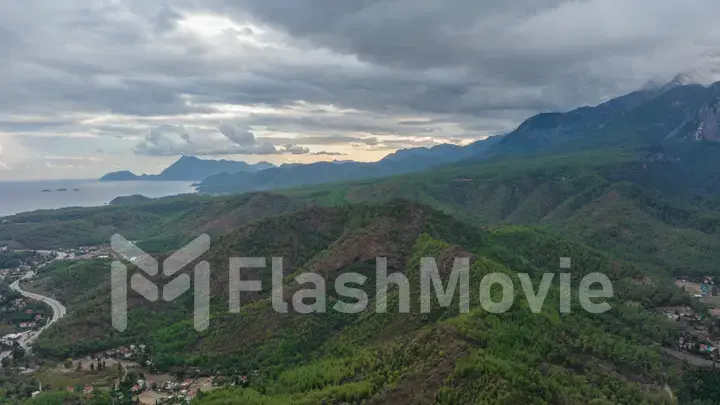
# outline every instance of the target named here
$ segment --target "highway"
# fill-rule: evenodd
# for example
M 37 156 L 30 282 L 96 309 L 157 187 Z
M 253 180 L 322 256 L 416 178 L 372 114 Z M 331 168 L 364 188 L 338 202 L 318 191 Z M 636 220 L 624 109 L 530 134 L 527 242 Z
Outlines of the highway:
M 36 272 L 30 271 L 21 278 L 17 280 L 10 285 L 11 289 L 16 291 L 25 297 L 34 300 L 39 300 L 50 306 L 53 312 L 52 318 L 41 328 L 36 331 L 29 331 L 22 334 L 17 340 L 20 346 L 27 350 L 37 339 L 44 330 L 57 321 L 66 315 L 67 311 L 64 305 L 55 299 L 38 294 L 28 292 L 22 289 L 19 284 L 21 280 L 32 278 Z M 0 352 L 0 361 L 6 357 L 10 356 L 12 352 Z M 62 259 L 68 255 L 58 251 L 58 256 L 52 261 Z M 38 267 L 37 271 L 49 262 L 42 266 Z
M 22 290 L 19 285 L 20 279 L 10 285 L 11 288 L 26 297 L 34 300 L 38 300 L 43 302 L 52 308 L 53 312 L 53 316 L 43 327 L 36 331 L 30 332 L 23 336 L 18 341 L 22 347 L 27 349 L 39 336 L 45 329 L 66 315 L 67 312 L 65 307 L 58 301 L 52 298 Z M 31 277 L 35 273 L 30 272 L 20 280 Z

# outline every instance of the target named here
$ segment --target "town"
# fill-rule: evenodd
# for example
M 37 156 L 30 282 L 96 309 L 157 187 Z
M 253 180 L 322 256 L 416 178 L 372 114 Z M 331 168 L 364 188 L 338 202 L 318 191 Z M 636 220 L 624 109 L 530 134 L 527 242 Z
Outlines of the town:
M 32 279 L 44 267 L 57 260 L 73 261 L 110 259 L 114 256 L 108 245 L 44 251 L 11 250 L 6 247 L 0 247 L 0 312 L 0 364 L 3 372 L 12 372 L 19 377 L 18 386 L 29 397 L 37 396 L 45 390 L 62 389 L 79 394 L 86 398 L 92 398 L 100 392 L 108 393 L 115 402 L 152 405 L 161 404 L 184 404 L 203 394 L 219 387 L 232 386 L 246 387 L 260 379 L 257 369 L 230 375 L 222 375 L 218 372 L 196 368 L 176 370 L 171 374 L 164 374 L 155 369 L 153 360 L 146 344 L 129 344 L 105 350 L 80 358 L 54 362 L 37 355 L 32 349 L 32 343 L 42 331 L 66 314 L 61 303 L 49 304 L 42 299 L 54 300 L 20 289 L 19 281 Z

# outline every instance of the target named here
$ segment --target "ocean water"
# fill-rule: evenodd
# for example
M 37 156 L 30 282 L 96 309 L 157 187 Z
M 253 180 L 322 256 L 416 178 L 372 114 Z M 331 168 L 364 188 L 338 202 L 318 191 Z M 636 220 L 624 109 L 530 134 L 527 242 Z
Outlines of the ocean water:
M 51 209 L 80 206 L 101 206 L 106 204 L 116 197 L 138 194 L 153 198 L 195 192 L 190 182 L 162 181 L 99 182 L 95 180 L 49 180 L 45 181 L 0 182 L 0 217 L 40 209 Z M 58 189 L 65 189 L 68 191 L 58 191 Z M 44 193 L 43 190 L 51 190 Z

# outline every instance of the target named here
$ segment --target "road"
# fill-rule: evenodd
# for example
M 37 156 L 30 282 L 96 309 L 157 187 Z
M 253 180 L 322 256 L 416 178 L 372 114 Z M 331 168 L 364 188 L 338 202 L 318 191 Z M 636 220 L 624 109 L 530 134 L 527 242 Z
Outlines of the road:
M 705 358 L 694 355 L 689 353 L 667 348 L 662 348 L 663 351 L 672 356 L 680 360 L 685 360 L 690 364 L 697 367 L 706 368 L 713 368 L 713 361 Z
M 20 279 L 10 285 L 10 288 L 18 292 L 22 295 L 28 298 L 41 301 L 51 307 L 53 311 L 53 316 L 43 327 L 36 331 L 30 332 L 23 336 L 18 341 L 22 347 L 27 349 L 39 336 L 45 329 L 66 315 L 67 312 L 65 307 L 58 301 L 52 298 L 22 290 L 19 285 Z M 21 280 L 31 277 L 35 273 L 29 272 Z
M 20 346 L 27 350 L 37 339 L 42 332 L 51 325 L 66 315 L 66 308 L 58 301 L 52 298 L 22 290 L 19 284 L 21 280 L 32 278 L 36 272 L 30 271 L 21 278 L 11 284 L 10 288 L 16 291 L 27 298 L 41 301 L 50 306 L 53 312 L 53 316 L 43 327 L 36 331 L 29 331 L 22 334 L 17 340 Z M 68 255 L 58 251 L 58 256 L 54 259 L 45 263 L 35 270 L 38 270 L 54 260 L 61 260 Z M 12 352 L 2 352 L 0 355 L 0 361 L 6 357 L 10 356 Z

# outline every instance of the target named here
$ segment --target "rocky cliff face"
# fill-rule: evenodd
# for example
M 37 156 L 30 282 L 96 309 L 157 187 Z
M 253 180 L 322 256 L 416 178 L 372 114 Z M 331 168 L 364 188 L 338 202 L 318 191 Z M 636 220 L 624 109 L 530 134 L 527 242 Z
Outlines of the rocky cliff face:
M 720 142 L 720 97 L 702 107 L 699 112 L 697 120 L 693 123 L 692 131 L 688 133 L 687 138 L 698 141 L 701 140 Z

